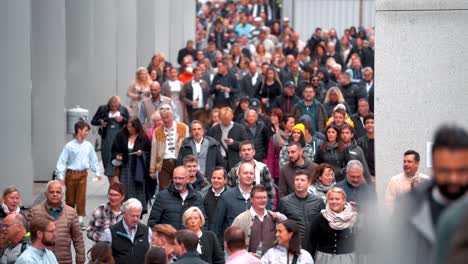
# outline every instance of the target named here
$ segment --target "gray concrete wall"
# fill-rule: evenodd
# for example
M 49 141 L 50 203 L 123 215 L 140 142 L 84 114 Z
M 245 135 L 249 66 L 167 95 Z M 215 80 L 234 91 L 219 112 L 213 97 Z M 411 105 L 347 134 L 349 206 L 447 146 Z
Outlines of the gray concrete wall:
M 467 127 L 468 98 L 467 79 L 468 68 L 466 43 L 468 43 L 468 1 L 406 0 L 381 0 L 377 2 L 376 21 L 376 51 L 375 55 L 376 83 L 375 103 L 376 121 L 376 167 L 379 189 L 382 191 L 390 177 L 402 171 L 403 152 L 408 149 L 414 149 L 421 154 L 420 170 L 426 173 L 431 173 L 427 166 L 426 143 L 431 140 L 436 127 L 445 122 L 456 122 Z
M 31 104 L 31 57 L 30 53 L 31 11 L 31 5 L 29 1 L 19 1 L 2 1 L 0 5 L 0 34 L 1 38 L 0 45 L 0 78 L 2 85 L 0 100 L 1 124 L 2 124 L 0 142 L 1 149 L 0 168 L 0 191 L 11 185 L 16 185 L 22 192 L 22 199 L 27 202 L 32 200 L 33 168 L 31 137 L 32 133 Z
M 125 105 L 127 87 L 132 82 L 137 66 L 146 66 L 154 52 L 162 51 L 168 54 L 168 60 L 175 61 L 178 49 L 182 47 L 187 39 L 194 39 L 195 1 L 177 0 L 173 1 L 81 0 L 38 1 L 26 0 L 0 1 L 0 76 L 3 86 L 0 103 L 2 130 L 0 142 L 2 148 L 0 182 L 0 191 L 9 185 L 17 185 L 22 192 L 25 205 L 31 205 L 33 198 L 33 181 L 49 181 L 63 145 L 72 137 L 65 134 L 65 110 L 78 105 L 89 110 L 91 119 L 99 105 L 106 103 L 109 96 L 117 94 L 122 97 Z M 91 133 L 88 139 L 93 142 L 95 136 Z
M 32 92 L 32 110 L 31 114 L 32 118 L 32 155 L 34 158 L 34 172 L 33 176 L 35 181 L 47 181 L 51 179 L 51 175 L 58 157 L 61 151 L 65 137 L 65 111 L 64 111 L 66 87 L 66 60 L 65 15 L 65 2 L 50 0 L 43 1 L 31 1 L 31 62 Z M 44 155 L 46 149 L 48 154 Z

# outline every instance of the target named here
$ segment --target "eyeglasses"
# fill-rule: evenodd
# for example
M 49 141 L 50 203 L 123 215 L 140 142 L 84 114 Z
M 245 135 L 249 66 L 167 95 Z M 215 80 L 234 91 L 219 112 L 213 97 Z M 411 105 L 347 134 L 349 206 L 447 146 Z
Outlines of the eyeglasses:
M 19 223 L 8 224 L 2 223 L 1 225 L 0 223 L 0 228 L 8 228 L 12 226 L 16 225 Z

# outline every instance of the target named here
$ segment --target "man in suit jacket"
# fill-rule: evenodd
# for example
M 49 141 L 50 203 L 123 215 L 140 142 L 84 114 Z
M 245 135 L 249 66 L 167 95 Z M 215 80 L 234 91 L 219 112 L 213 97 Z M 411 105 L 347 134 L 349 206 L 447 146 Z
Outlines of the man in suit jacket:
M 209 110 L 209 85 L 206 81 L 202 79 L 202 73 L 201 69 L 197 67 L 198 68 L 193 69 L 193 80 L 186 82 L 182 88 L 180 95 L 181 100 L 186 104 L 186 108 L 189 119 L 189 121 L 197 120 L 203 123 L 206 123 L 208 117 L 207 110 Z
M 221 123 L 216 125 L 209 130 L 208 135 L 212 137 L 217 140 L 220 144 L 220 148 L 221 154 L 225 160 L 226 164 L 226 169 L 228 170 L 234 166 L 240 161 L 239 152 L 239 143 L 249 138 L 248 137 L 245 129 L 243 126 L 232 121 L 234 116 L 231 108 L 227 107 L 223 107 L 220 111 L 220 117 Z
M 243 98 L 247 96 L 250 98 L 252 98 L 256 96 L 258 92 L 260 83 L 262 79 L 261 75 L 257 72 L 257 66 L 255 62 L 251 62 L 249 65 L 249 73 L 248 73 L 241 79 L 240 84 L 240 93 L 239 98 Z
M 367 132 L 364 125 L 364 117 L 371 113 L 369 107 L 369 103 L 367 99 L 363 98 L 360 98 L 358 102 L 358 108 L 357 113 L 353 114 L 351 118 L 354 124 L 355 135 L 354 138 L 357 139 L 367 134 Z

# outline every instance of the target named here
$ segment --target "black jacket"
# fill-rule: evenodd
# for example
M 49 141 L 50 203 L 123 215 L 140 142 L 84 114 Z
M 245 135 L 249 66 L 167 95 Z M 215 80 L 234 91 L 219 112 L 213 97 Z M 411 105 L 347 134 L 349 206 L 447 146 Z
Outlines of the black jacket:
M 202 252 L 200 256 L 201 259 L 209 263 L 220 264 L 226 263 L 225 262 L 224 257 L 224 253 L 220 244 L 214 232 L 204 230 L 203 232 L 202 230 L 202 235 L 199 240 L 200 247 Z
M 247 125 L 248 124 L 244 124 L 245 129 L 248 137 L 248 140 L 252 141 L 254 143 L 255 153 L 254 159 L 258 161 L 263 162 L 265 158 L 268 151 L 268 144 L 269 142 L 268 131 L 264 123 L 263 122 L 259 122 L 257 121 L 255 128 L 255 134 L 252 134 L 250 130 Z
M 297 104 L 300 98 L 299 97 L 295 95 L 291 97 L 290 97 L 283 93 L 283 94 L 277 97 L 273 105 L 274 108 L 279 108 L 283 111 L 283 115 L 290 114 L 292 114 L 294 106 Z
M 202 260 L 199 253 L 195 251 L 189 251 L 191 252 L 187 252 L 180 256 L 177 261 L 173 262 L 175 263 L 180 264 L 208 264 L 208 263 Z
M 232 144 L 227 146 L 227 152 L 226 150 L 227 160 L 226 169 L 228 170 L 236 165 L 240 161 L 239 150 L 239 146 L 241 142 L 248 139 L 248 137 L 244 127 L 239 124 L 234 122 L 234 125 L 228 133 L 228 138 L 232 138 L 235 142 Z M 215 139 L 218 142 L 221 142 L 222 133 L 221 128 L 219 124 L 209 129 L 208 135 Z M 221 148 L 223 147 L 221 143 L 219 143 Z
M 113 160 L 119 154 L 121 154 L 123 158 L 122 162 L 124 163 L 131 162 L 131 170 L 133 174 L 136 168 L 135 167 L 137 158 L 141 158 L 136 155 L 129 155 L 128 146 L 128 142 L 129 134 L 125 128 L 117 134 L 113 144 L 111 152 Z M 143 137 L 138 136 L 135 141 L 133 149 L 133 152 L 140 150 L 142 150 L 143 154 L 142 156 L 145 163 L 146 170 L 145 171 L 147 175 L 145 176 L 149 176 L 149 163 L 151 151 L 151 144 L 149 140 L 146 135 L 142 136 Z
M 235 187 L 223 193 L 221 197 L 218 201 L 217 206 L 215 217 L 215 221 L 211 229 L 214 231 L 220 240 L 223 236 L 225 229 L 230 226 L 236 217 L 243 212 L 250 209 L 251 204 L 250 199 L 245 200 L 240 191 L 239 187 Z
M 262 79 L 263 78 L 261 74 L 258 74 L 256 81 L 253 85 L 252 82 L 252 78 L 250 72 L 244 75 L 240 81 L 240 91 L 239 98 L 243 98 L 247 96 L 250 98 L 253 98 L 258 94 L 260 86 Z
M 363 98 L 367 98 L 367 94 L 365 90 L 360 86 L 356 84 L 350 83 L 346 85 L 342 84 L 340 88 L 341 91 L 345 100 L 349 106 L 352 115 L 353 114 L 357 112 L 358 103 L 359 99 Z
M 220 153 L 219 148 L 219 143 L 213 138 L 205 135 L 204 140 L 208 140 L 209 143 L 205 167 L 205 177 L 211 184 L 211 175 L 212 171 L 215 166 L 224 166 L 224 161 Z M 191 136 L 183 140 L 180 148 L 176 164 L 178 165 L 183 165 L 183 161 L 184 157 L 191 154 L 193 155 L 194 151 L 190 143 L 194 138 Z
M 112 236 L 112 251 L 114 259 L 116 264 L 123 263 L 144 263 L 144 257 L 146 253 L 150 247 L 148 240 L 149 231 L 147 225 L 139 224 L 136 232 L 135 237 L 133 242 L 129 239 L 127 233 L 124 228 L 123 224 L 123 220 L 114 225 L 110 227 L 110 231 Z
M 203 200 L 201 194 L 197 191 L 189 184 L 187 186 L 189 193 L 184 201 L 176 189 L 172 181 L 171 182 L 166 190 L 159 192 L 152 207 L 150 215 L 148 221 L 148 226 L 152 228 L 156 224 L 169 224 L 173 226 L 177 230 L 183 229 L 182 217 L 184 212 L 190 207 L 195 206 L 199 208 L 203 211 Z
M 109 109 L 107 104 L 99 106 L 92 120 L 91 123 L 93 126 L 99 126 L 99 128 L 98 132 L 101 136 L 102 138 L 106 138 L 106 133 L 107 127 L 101 127 L 101 120 L 104 120 L 106 123 L 108 120 Z M 129 114 L 127 108 L 121 105 L 118 110 L 123 118 L 121 122 L 121 126 L 123 127 L 126 123 L 129 117 Z
M 307 228 L 314 217 L 319 214 L 321 210 L 325 208 L 325 204 L 321 198 L 312 194 L 308 193 L 307 197 L 303 198 L 298 197 L 294 192 L 282 198 L 279 202 L 279 212 L 283 214 L 288 218 L 296 222 L 299 226 L 302 244 L 302 248 L 305 248 L 305 233 Z
M 329 143 L 324 142 L 327 146 L 326 151 L 322 151 L 321 145 L 317 150 L 315 155 L 314 162 L 318 164 L 325 163 L 329 164 L 335 168 L 335 180 L 340 181 L 344 179 L 343 169 L 345 168 L 347 163 L 349 160 L 349 155 L 344 146 L 343 147 L 343 151 L 339 151 L 338 144 L 333 145 L 327 144 Z

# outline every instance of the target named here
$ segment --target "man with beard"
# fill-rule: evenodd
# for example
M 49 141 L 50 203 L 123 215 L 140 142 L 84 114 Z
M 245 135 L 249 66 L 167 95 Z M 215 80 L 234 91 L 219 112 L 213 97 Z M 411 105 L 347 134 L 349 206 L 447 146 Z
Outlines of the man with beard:
M 433 180 L 400 197 L 395 206 L 396 225 L 394 230 L 398 230 L 398 237 L 395 241 L 395 248 L 399 251 L 393 251 L 392 263 L 409 263 L 414 264 L 431 262 L 431 253 L 436 242 L 435 231 L 435 226 L 437 225 L 441 215 L 448 207 L 456 202 L 467 198 L 468 180 L 468 132 L 459 126 L 443 126 L 436 131 L 433 143 L 432 156 Z
M 289 160 L 280 170 L 280 176 L 279 185 L 278 198 L 280 199 L 289 194 L 294 192 L 294 178 L 297 170 L 302 170 L 306 171 L 309 175 L 313 174 L 314 170 L 317 166 L 317 164 L 303 156 L 303 152 L 301 144 L 298 142 L 293 141 L 288 144 L 287 148 Z
M 152 228 L 156 224 L 170 224 L 178 230 L 183 229 L 182 220 L 182 216 L 186 209 L 195 206 L 199 208 L 203 211 L 203 200 L 201 194 L 193 188 L 191 184 L 189 184 L 190 180 L 188 173 L 185 167 L 179 166 L 174 169 L 172 179 L 167 189 L 159 192 L 152 207 L 148 222 L 148 226 Z
M 205 187 L 208 183 L 207 179 L 202 175 L 198 169 L 198 162 L 195 156 L 190 154 L 186 156 L 185 156 L 183 160 L 183 165 L 186 169 L 188 173 L 189 178 L 189 182 L 195 190 L 200 191 Z
M 16 261 L 17 264 L 37 263 L 52 264 L 59 264 L 54 254 L 46 247 L 53 247 L 55 243 L 55 234 L 56 227 L 53 218 L 49 217 L 41 217 L 34 217 L 30 223 L 30 232 L 32 243 L 18 258 Z

